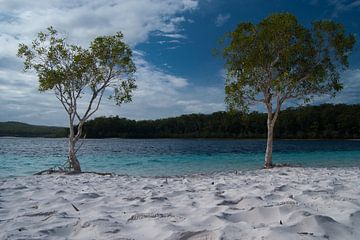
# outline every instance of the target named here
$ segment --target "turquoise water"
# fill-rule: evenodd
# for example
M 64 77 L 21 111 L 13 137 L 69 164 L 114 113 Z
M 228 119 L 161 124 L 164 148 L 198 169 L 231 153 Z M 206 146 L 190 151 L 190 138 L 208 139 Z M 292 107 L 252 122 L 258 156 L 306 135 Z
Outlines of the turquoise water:
M 217 171 L 240 170 L 257 169 L 262 167 L 266 140 L 203 140 L 181 139 L 98 139 L 96 140 L 85 140 L 82 147 L 79 151 L 78 157 L 84 171 L 99 171 L 133 175 L 158 176 L 180 175 L 194 173 L 205 173 Z M 67 145 L 66 139 L 22 138 L 0 138 L 0 177 L 27 175 L 52 167 L 61 166 L 66 159 Z M 282 140 L 274 142 L 274 151 L 273 158 L 275 163 L 286 163 L 300 165 L 306 167 L 360 167 L 360 141 L 343 140 L 339 141 L 331 140 L 327 141 L 321 140 Z

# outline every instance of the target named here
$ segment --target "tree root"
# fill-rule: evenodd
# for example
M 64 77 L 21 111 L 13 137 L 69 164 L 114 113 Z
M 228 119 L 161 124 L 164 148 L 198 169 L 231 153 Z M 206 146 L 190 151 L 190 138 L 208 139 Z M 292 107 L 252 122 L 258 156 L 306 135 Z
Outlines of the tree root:
M 264 169 L 280 168 L 284 167 L 288 167 L 292 168 L 297 167 L 301 167 L 301 165 L 296 164 L 282 163 L 280 164 L 272 164 L 268 167 L 264 166 Z
M 35 175 L 49 175 L 57 173 L 60 173 L 66 175 L 71 175 L 82 174 L 87 173 L 94 174 L 102 176 L 112 176 L 115 174 L 111 173 L 101 172 L 87 171 L 83 172 L 73 171 L 65 170 L 61 168 L 55 169 L 56 168 L 51 168 L 49 169 L 43 170 L 34 174 Z
M 60 173 L 66 173 L 67 171 L 61 168 L 57 169 L 53 168 L 48 168 L 50 169 L 43 170 L 34 174 L 35 175 L 43 175 L 47 174 Z

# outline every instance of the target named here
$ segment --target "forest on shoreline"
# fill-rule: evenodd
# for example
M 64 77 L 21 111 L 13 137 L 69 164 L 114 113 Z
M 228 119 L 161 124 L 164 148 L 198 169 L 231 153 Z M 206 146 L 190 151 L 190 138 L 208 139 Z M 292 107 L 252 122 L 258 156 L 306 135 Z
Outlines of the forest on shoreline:
M 54 138 L 58 138 L 67 137 L 68 133 L 68 128 L 62 127 L 45 126 L 33 125 L 25 123 L 18 122 L 12 121 L 8 121 L 10 122 L 0 122 L 0 137 L 37 137 Z
M 223 112 L 215 112 L 211 114 L 189 114 L 176 117 L 154 120 L 144 120 L 136 121 L 118 117 L 99 117 L 87 122 L 84 127 L 84 137 L 89 138 L 266 138 L 266 119 L 267 117 L 265 113 L 253 112 L 245 114 L 239 112 L 235 113 Z M 354 105 L 336 104 L 338 105 L 326 104 L 316 106 L 309 106 L 285 109 L 281 113 L 278 121 L 275 127 L 275 138 L 286 139 L 356 139 L 360 138 L 360 104 Z M 15 122 L 2 122 L 0 125 L 0 136 L 29 137 L 67 137 L 69 128 L 57 127 L 37 126 Z
M 190 114 L 177 117 L 154 120 L 148 120 L 136 121 L 118 117 L 101 117 L 88 121 L 83 128 L 87 138 L 266 138 L 266 121 L 267 117 L 266 113 L 252 112 L 248 114 L 223 112 L 215 112 L 211 114 Z M 285 109 L 281 113 L 278 121 L 275 127 L 275 137 L 283 139 L 351 139 L 360 138 L 360 104 L 354 105 L 336 104 L 338 105 L 326 104 L 316 106 L 309 106 Z

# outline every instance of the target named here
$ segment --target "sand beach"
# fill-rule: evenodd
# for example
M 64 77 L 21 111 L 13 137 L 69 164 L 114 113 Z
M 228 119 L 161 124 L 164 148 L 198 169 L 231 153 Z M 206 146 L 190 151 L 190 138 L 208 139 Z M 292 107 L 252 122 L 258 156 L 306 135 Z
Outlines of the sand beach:
M 108 176 L 101 176 L 93 174 L 65 175 L 60 174 L 6 178 L 0 179 L 0 239 L 175 239 L 287 239 L 360 239 L 360 168 L 278 168 L 277 169 L 218 173 L 172 177 L 166 178 L 162 177 Z

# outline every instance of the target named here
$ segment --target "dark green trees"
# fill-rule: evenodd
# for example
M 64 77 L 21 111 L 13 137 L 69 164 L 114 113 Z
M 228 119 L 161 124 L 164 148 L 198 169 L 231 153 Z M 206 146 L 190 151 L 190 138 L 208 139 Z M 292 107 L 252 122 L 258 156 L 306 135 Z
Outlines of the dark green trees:
M 224 112 L 215 112 L 209 115 L 201 114 L 193 114 L 176 117 L 154 120 L 142 120 L 138 121 L 115 117 L 100 117 L 86 122 L 83 132 L 85 132 L 87 138 L 223 138 L 254 139 L 265 138 L 267 131 L 266 127 L 267 115 L 266 113 L 253 112 L 246 114 L 239 112 L 234 113 Z M 295 108 L 289 108 L 282 110 L 279 116 L 274 133 L 280 139 L 360 139 L 360 105 L 347 105 L 341 104 L 335 105 L 327 104 L 323 104 L 318 106 L 307 106 Z
M 85 49 L 79 46 L 68 44 L 65 38 L 60 37 L 56 31 L 51 26 L 46 33 L 40 32 L 37 37 L 30 46 L 23 44 L 19 44 L 18 56 L 24 58 L 24 70 L 34 69 L 37 74 L 39 81 L 39 91 L 53 91 L 56 97 L 61 103 L 68 115 L 69 123 L 69 153 L 68 158 L 69 168 L 74 171 L 81 171 L 80 164 L 76 156 L 77 149 L 74 147 L 82 135 L 83 125 L 98 109 L 102 99 L 107 89 L 113 89 L 113 93 L 109 97 L 113 98 L 117 104 L 131 101 L 131 96 L 132 90 L 136 87 L 133 75 L 136 69 L 132 59 L 132 51 L 123 41 L 123 36 L 120 32 L 112 36 L 104 36 L 95 38 L 91 43 L 89 48 Z M 75 126 L 77 126 L 77 131 L 74 130 Z
M 298 23 L 296 17 L 288 13 L 272 14 L 256 25 L 249 22 L 239 24 L 235 30 L 227 35 L 229 42 L 222 52 L 226 61 L 227 79 L 225 88 L 227 105 L 231 109 L 247 109 L 251 104 L 262 103 L 267 107 L 267 144 L 265 158 L 265 168 L 271 168 L 272 161 L 273 130 L 283 103 L 289 99 L 295 99 L 309 101 L 314 96 L 322 94 L 333 94 L 342 89 L 338 72 L 348 67 L 348 56 L 355 43 L 355 35 L 345 33 L 344 27 L 340 24 L 328 20 L 314 22 L 309 30 Z

